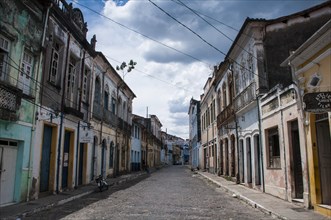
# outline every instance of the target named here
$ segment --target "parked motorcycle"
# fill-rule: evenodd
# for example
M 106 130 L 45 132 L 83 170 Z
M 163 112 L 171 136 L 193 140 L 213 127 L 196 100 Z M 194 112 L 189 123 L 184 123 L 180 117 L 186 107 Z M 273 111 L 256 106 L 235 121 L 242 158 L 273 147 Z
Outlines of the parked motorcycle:
M 104 179 L 102 175 L 100 175 L 96 178 L 96 182 L 101 193 L 102 192 L 103 188 L 106 188 L 107 191 L 109 186 L 108 184 L 105 179 Z

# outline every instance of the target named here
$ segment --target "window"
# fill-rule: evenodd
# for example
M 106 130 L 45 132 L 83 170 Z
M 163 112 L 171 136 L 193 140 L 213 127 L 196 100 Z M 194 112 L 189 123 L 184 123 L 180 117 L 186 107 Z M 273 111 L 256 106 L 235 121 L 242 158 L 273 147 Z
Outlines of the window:
M 71 56 L 69 63 L 68 71 L 67 86 L 67 97 L 70 103 L 68 104 L 72 107 L 75 102 L 74 98 L 75 90 L 75 83 L 77 79 L 76 78 L 76 62 Z
M 216 105 L 215 107 L 216 102 L 215 104 L 215 98 L 213 101 L 213 121 L 216 120 Z
M 104 91 L 104 109 L 107 110 L 109 109 L 109 86 L 106 84 Z
M 269 161 L 268 162 L 269 168 L 281 168 L 280 157 L 279 135 L 278 131 L 278 127 L 274 127 L 276 128 L 273 128 L 266 130 L 267 136 L 268 158 Z
M 134 125 L 134 136 L 136 139 L 140 139 L 140 133 L 139 135 L 140 131 L 140 128 L 138 126 Z
M 112 96 L 111 103 L 111 110 L 115 115 L 116 113 L 116 99 L 113 97 Z
M 227 105 L 227 95 L 226 88 L 226 84 L 224 83 L 222 87 L 223 101 L 223 108 L 221 109 L 225 109 Z
M 29 94 L 30 92 L 30 80 L 32 72 L 33 60 L 33 56 L 29 53 L 26 51 L 24 51 L 21 66 L 21 70 L 19 75 L 18 88 L 22 89 L 23 93 L 25 94 Z
M 54 43 L 52 48 L 51 55 L 51 64 L 50 68 L 49 81 L 54 84 L 58 83 L 57 82 L 58 75 L 59 69 L 59 57 L 60 47 L 59 43 Z
M 8 70 L 7 68 L 8 56 L 10 46 L 10 42 L 7 39 L 0 35 L 0 80 L 6 80 L 6 74 Z
M 122 105 L 123 109 L 123 118 L 125 121 L 126 117 L 126 103 L 124 100 Z
M 84 73 L 83 76 L 83 83 L 82 87 L 83 85 L 82 92 L 82 100 L 83 102 L 87 102 L 88 100 L 88 77 L 90 73 L 90 70 L 85 67 Z
M 100 101 L 101 97 L 100 98 L 101 94 L 100 93 L 101 85 L 99 77 L 97 77 L 95 81 L 95 89 L 94 98 L 94 102 L 100 105 Z
M 237 69 L 235 69 L 234 72 L 235 88 L 235 95 L 239 94 L 240 90 L 240 81 L 239 74 Z

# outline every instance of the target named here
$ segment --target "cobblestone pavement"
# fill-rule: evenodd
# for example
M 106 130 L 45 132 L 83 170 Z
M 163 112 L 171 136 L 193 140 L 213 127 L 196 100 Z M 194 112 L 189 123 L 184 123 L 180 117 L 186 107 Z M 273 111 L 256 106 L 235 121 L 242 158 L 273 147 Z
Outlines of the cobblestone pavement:
M 95 193 L 80 199 L 28 217 L 25 219 L 131 219 L 273 219 L 271 216 L 249 206 L 238 199 L 234 198 L 225 191 L 192 172 L 186 166 L 171 166 L 162 169 L 154 173 L 149 177 L 144 179 L 138 179 L 134 181 L 117 187 L 113 187 L 109 190 L 101 193 Z

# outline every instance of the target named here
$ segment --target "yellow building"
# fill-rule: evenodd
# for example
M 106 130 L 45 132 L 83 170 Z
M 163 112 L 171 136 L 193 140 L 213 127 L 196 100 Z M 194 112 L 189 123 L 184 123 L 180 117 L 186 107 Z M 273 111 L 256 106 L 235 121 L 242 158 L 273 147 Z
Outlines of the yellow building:
M 288 65 L 292 67 L 293 76 L 296 82 L 301 99 L 298 103 L 302 120 L 304 124 L 305 130 L 309 177 L 310 185 L 310 203 L 316 211 L 331 217 L 331 124 L 331 20 L 330 20 L 322 27 L 293 53 L 287 60 L 282 63 L 283 66 Z

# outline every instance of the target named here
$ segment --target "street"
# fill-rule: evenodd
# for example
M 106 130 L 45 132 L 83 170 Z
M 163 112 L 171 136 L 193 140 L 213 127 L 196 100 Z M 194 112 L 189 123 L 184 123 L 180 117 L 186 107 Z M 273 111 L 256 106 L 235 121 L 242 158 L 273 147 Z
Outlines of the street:
M 222 189 L 217 187 L 200 176 L 192 172 L 185 166 L 170 166 L 153 173 L 150 177 L 145 177 L 117 186 L 112 187 L 107 191 L 92 194 L 57 207 L 25 217 L 24 219 L 274 219 L 270 216 L 265 214 L 260 211 L 249 206 L 238 199 L 234 198 Z

